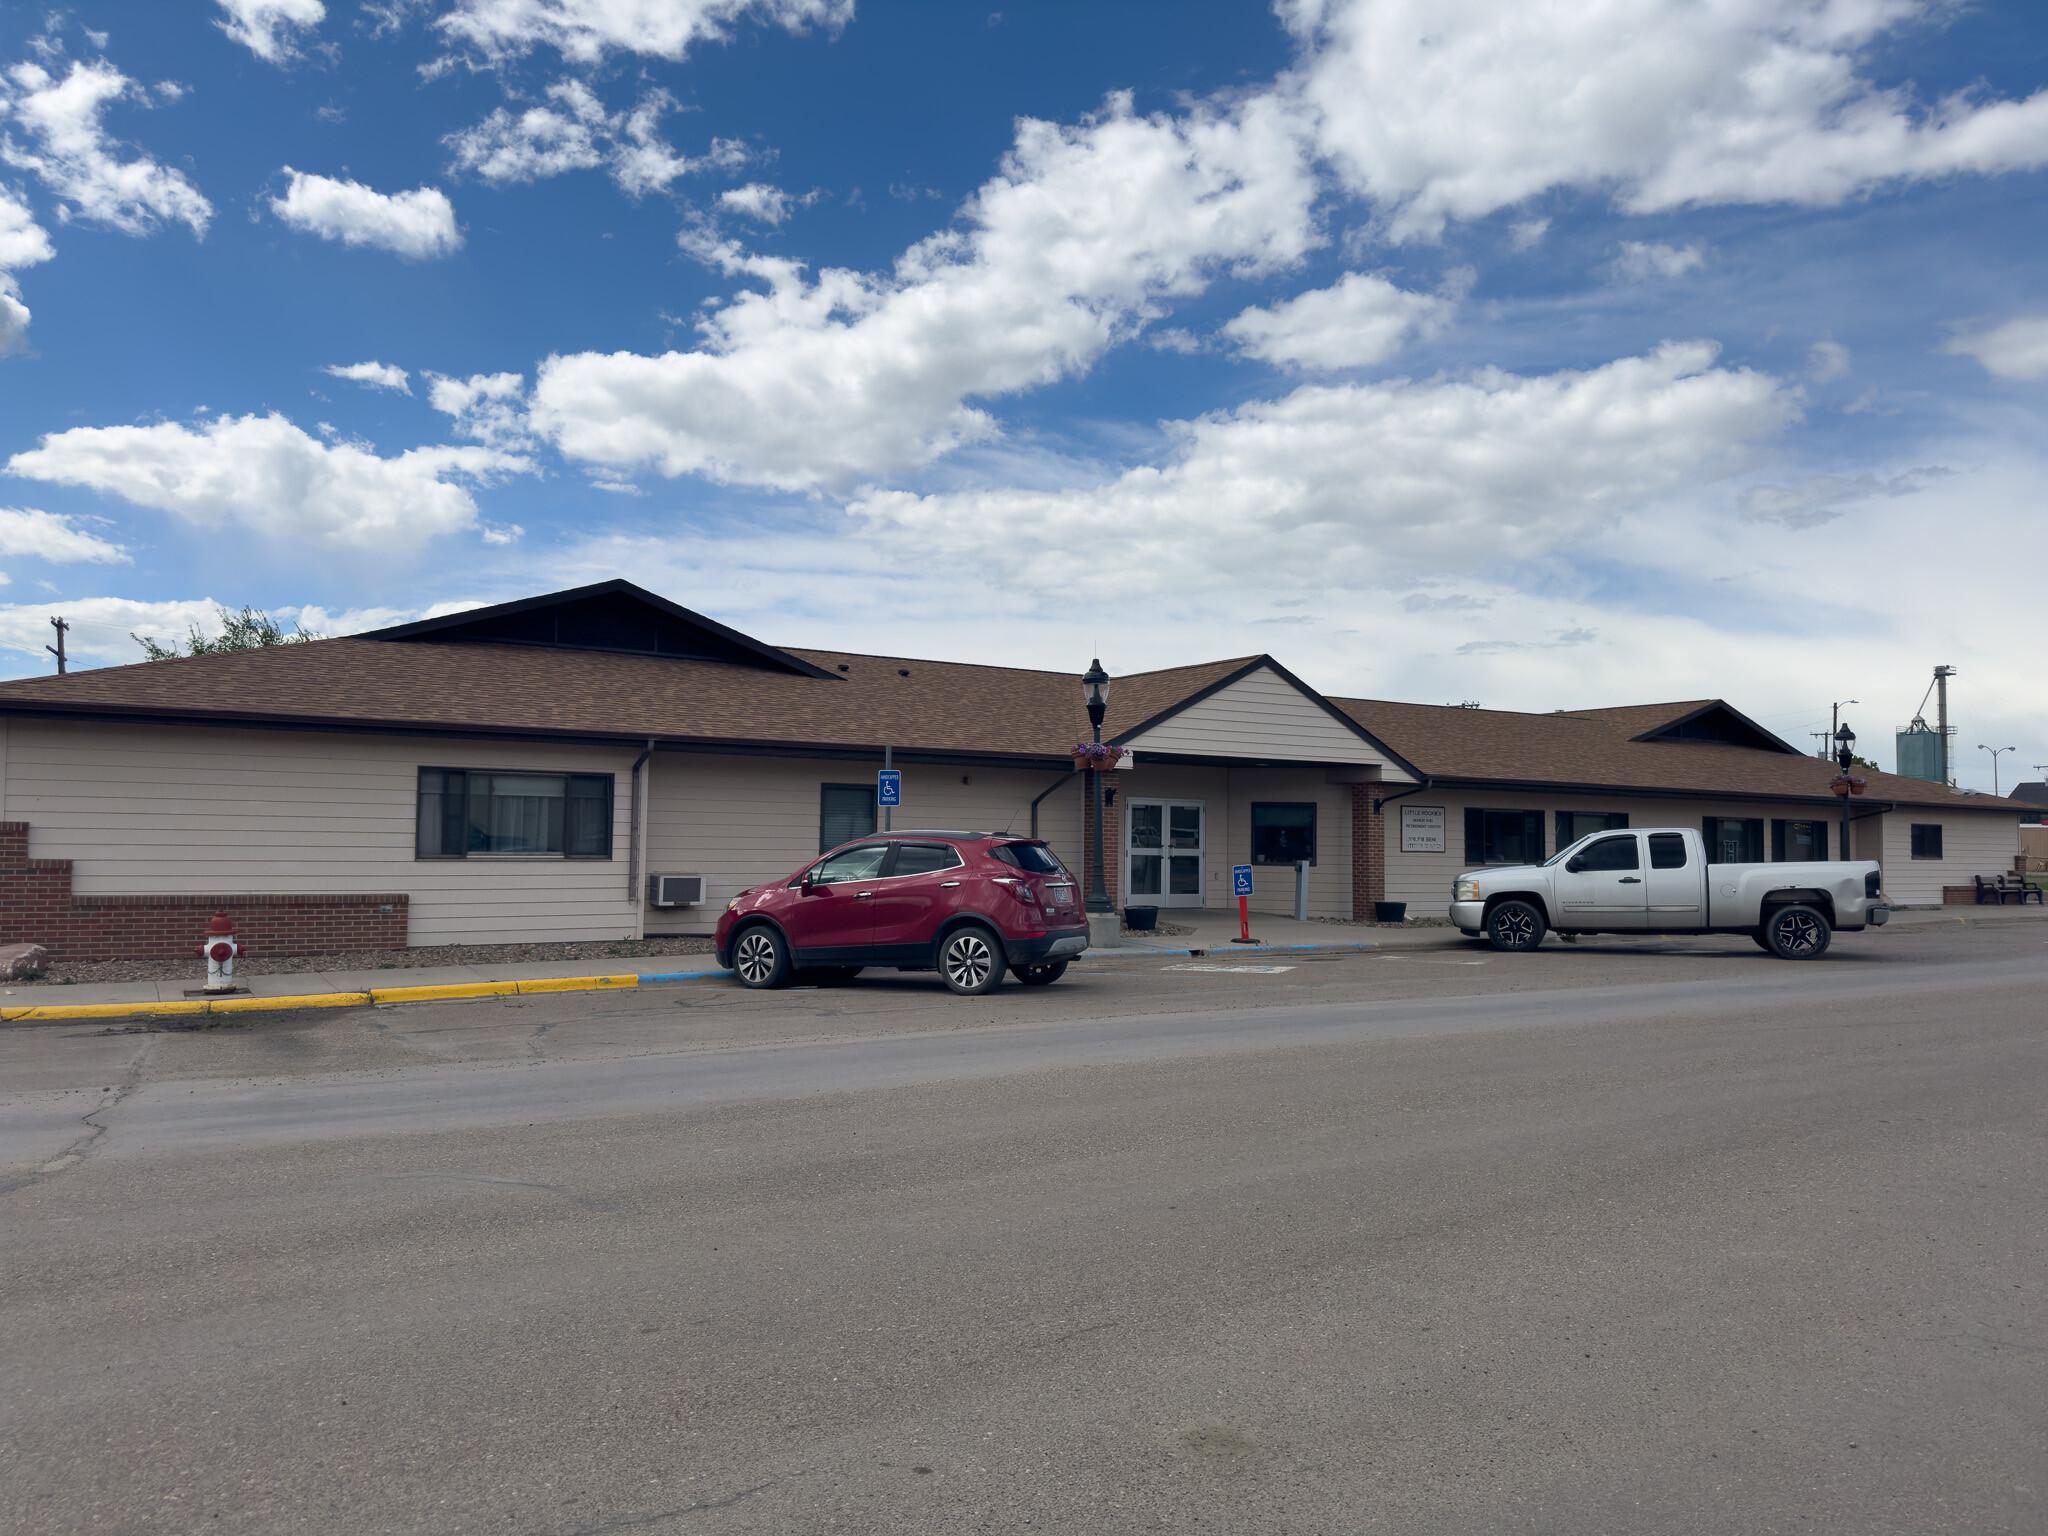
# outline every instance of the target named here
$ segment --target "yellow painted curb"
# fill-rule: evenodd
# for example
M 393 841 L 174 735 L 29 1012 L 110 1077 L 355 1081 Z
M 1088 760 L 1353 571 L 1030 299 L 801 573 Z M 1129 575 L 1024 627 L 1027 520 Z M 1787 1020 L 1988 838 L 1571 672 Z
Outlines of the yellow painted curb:
M 47 1005 L 0 1009 L 0 1018 L 9 1021 L 25 1020 L 101 1018 L 122 1017 L 140 1013 L 167 1014 L 189 1014 L 206 1012 L 210 1005 L 204 1000 L 139 1004 Z
M 372 989 L 365 992 L 344 992 L 275 997 L 246 996 L 173 1002 L 52 1005 L 0 1008 L 0 1022 L 131 1017 L 139 1015 L 186 1015 L 217 1012 L 264 1012 L 497 996 L 638 988 L 640 978 L 634 973 L 614 975 Z
M 526 980 L 516 984 L 521 995 L 557 992 L 637 988 L 640 982 L 637 972 L 617 975 Z
M 369 995 L 372 1001 L 380 1004 L 517 994 L 519 983 L 506 981 L 371 989 Z
M 281 1009 L 365 1006 L 371 1002 L 371 994 L 367 992 L 341 992 L 283 997 L 237 997 L 212 1000 L 193 1006 L 204 1007 L 208 1012 L 268 1011 Z

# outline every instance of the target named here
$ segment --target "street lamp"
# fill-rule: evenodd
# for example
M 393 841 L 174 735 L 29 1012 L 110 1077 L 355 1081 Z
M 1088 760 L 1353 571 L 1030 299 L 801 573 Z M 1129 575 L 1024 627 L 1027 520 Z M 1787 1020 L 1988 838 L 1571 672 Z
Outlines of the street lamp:
M 1090 766 L 1090 793 L 1093 812 L 1093 883 L 1085 902 L 1085 909 L 1091 912 L 1107 913 L 1113 910 L 1104 879 L 1103 802 L 1100 768 Z M 1081 680 L 1094 742 L 1099 745 L 1111 679 L 1096 657 Z
M 1840 841 L 1840 857 L 1845 860 L 1851 858 L 1851 823 L 1849 807 L 1850 794 L 1860 785 L 1851 775 L 1854 758 L 1853 747 L 1857 734 L 1843 721 L 1833 734 L 1837 745 L 1836 760 L 1840 773 L 1841 826 Z
M 1983 744 L 1979 744 L 1979 750 L 1984 750 L 1992 754 L 1993 760 L 1994 784 L 1994 796 L 1998 795 L 1998 759 L 2001 754 L 2016 749 L 2010 746 L 1999 748 L 1991 748 Z

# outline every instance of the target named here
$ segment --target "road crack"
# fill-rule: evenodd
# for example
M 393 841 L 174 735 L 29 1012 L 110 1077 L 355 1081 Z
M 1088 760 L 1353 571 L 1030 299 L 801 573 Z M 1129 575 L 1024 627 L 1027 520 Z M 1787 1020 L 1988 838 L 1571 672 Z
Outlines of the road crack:
M 140 1086 L 160 1036 L 153 1033 L 143 1036 L 141 1046 L 129 1064 L 120 1083 L 115 1087 L 110 1096 L 80 1119 L 87 1129 L 70 1143 L 54 1158 L 34 1170 L 8 1178 L 0 1178 L 0 1194 L 6 1194 L 36 1184 L 79 1165 L 97 1148 L 112 1129 L 98 1118 L 111 1112 Z

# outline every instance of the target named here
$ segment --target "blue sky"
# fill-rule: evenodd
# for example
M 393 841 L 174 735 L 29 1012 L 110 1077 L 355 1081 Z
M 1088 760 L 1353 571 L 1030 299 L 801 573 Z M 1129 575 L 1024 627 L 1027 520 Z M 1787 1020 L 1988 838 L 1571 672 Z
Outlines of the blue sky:
M 1955 664 L 1963 782 L 1989 784 L 1979 740 L 2048 761 L 2043 691 L 2018 614 L 2043 495 L 2048 19 L 2036 6 L 1901 0 L 1641 0 L 1599 8 L 1450 0 L 890 6 L 863 0 L 182 0 L 0 10 L 0 667 L 42 671 L 48 615 L 66 614 L 82 665 L 134 660 L 130 629 L 171 636 L 218 604 L 258 604 L 328 634 L 622 574 L 769 640 L 1078 670 L 1099 650 L 1114 672 L 1266 649 L 1328 691 L 1536 710 L 1721 694 L 1799 742 L 1838 697 L 1883 764 L 1935 661 Z

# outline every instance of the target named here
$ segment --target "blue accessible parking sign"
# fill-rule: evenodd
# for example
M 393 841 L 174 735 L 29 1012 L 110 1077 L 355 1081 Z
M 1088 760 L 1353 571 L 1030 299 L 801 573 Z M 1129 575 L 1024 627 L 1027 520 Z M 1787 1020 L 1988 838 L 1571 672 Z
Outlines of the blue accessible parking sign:
M 1253 870 L 1250 865 L 1232 867 L 1233 897 L 1248 897 L 1254 894 L 1253 877 Z
M 893 807 L 901 805 L 901 771 L 892 769 L 878 770 L 878 785 L 877 804 L 882 807 Z

